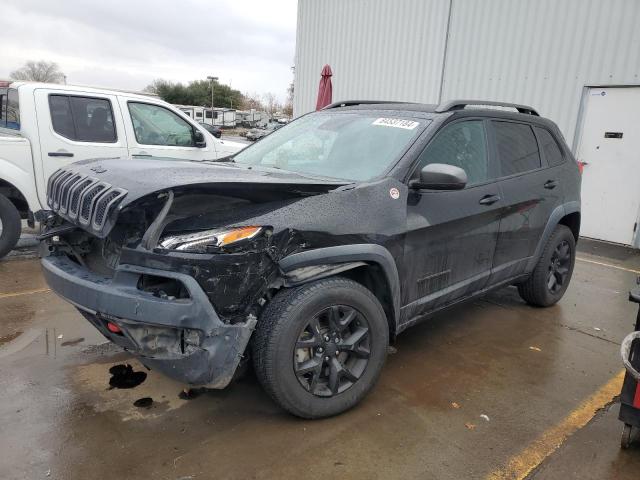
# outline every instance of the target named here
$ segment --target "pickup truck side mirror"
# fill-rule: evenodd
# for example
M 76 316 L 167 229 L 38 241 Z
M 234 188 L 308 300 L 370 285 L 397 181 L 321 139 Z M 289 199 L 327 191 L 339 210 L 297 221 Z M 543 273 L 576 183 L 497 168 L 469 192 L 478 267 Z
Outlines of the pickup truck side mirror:
M 462 168 L 451 165 L 434 163 L 425 166 L 420 172 L 419 179 L 414 179 L 409 182 L 409 186 L 414 189 L 449 190 L 459 190 L 464 188 L 468 181 L 466 172 Z
M 206 141 L 203 133 L 199 130 L 195 128 L 194 129 L 193 138 L 194 142 L 194 146 L 198 148 L 202 148 L 206 147 Z

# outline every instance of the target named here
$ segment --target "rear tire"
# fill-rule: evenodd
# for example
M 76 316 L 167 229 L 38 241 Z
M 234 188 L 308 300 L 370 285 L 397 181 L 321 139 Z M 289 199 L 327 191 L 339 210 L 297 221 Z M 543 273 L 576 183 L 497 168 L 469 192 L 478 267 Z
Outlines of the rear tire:
M 365 397 L 377 381 L 386 357 L 389 334 L 387 320 L 382 306 L 370 291 L 354 281 L 340 277 L 331 277 L 297 287 L 280 291 L 267 306 L 261 316 L 253 336 L 252 349 L 255 372 L 262 386 L 275 402 L 293 415 L 310 419 L 332 416 L 350 409 Z
M 563 225 L 558 225 L 547 242 L 535 268 L 529 278 L 518 286 L 518 292 L 525 301 L 531 305 L 541 307 L 547 307 L 556 303 L 561 299 L 569 285 L 575 262 L 575 240 L 573 234 L 569 228 Z
M 7 254 L 14 248 L 20 238 L 21 228 L 21 222 L 20 215 L 13 203 L 4 196 L 0 194 L 0 258 L 4 257 Z

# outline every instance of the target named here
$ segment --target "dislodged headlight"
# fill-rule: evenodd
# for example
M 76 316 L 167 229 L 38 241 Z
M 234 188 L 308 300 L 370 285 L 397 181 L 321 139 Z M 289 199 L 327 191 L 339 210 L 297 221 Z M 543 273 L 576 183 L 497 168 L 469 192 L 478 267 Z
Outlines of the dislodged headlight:
M 229 245 L 242 240 L 252 239 L 262 231 L 263 227 L 253 226 L 244 226 L 225 229 L 208 230 L 195 233 L 181 234 L 164 237 L 160 242 L 159 246 L 166 249 L 189 252 L 206 253 L 208 247 L 212 246 L 219 247 Z

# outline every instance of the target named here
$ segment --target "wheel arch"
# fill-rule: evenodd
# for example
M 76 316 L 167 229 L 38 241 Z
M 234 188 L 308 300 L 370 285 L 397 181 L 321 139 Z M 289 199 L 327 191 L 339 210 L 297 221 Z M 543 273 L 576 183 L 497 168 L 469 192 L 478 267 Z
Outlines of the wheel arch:
M 565 225 L 571 230 L 577 243 L 579 235 L 581 215 L 580 210 L 580 202 L 574 201 L 565 203 L 556 207 L 552 212 L 548 220 L 542 235 L 538 242 L 535 253 L 530 259 L 527 265 L 526 272 L 529 273 L 534 269 L 543 250 L 545 245 L 555 229 L 559 225 Z
M 397 267 L 392 255 L 384 246 L 373 244 L 355 244 L 321 248 L 302 252 L 290 255 L 280 260 L 279 265 L 284 276 L 285 286 L 293 286 L 339 274 L 355 281 L 367 288 L 376 296 L 381 303 L 386 314 L 389 327 L 390 338 L 394 338 L 397 331 L 400 312 L 400 285 Z
M 28 202 L 25 196 L 16 186 L 9 182 L 1 178 L 0 179 L 0 194 L 6 197 L 16 208 L 20 214 L 21 218 L 25 219 L 28 217 L 28 213 L 30 209 Z

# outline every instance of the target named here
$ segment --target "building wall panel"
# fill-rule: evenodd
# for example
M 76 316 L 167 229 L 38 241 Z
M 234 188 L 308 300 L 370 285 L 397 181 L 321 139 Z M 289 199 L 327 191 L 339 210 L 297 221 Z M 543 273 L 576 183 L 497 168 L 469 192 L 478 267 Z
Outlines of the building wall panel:
M 503 0 L 453 0 L 451 22 L 444 77 L 443 98 L 493 99 L 533 105 L 543 115 L 556 121 L 571 145 L 574 136 L 583 87 L 587 85 L 640 84 L 640 2 L 636 0 Z
M 446 48 L 442 100 L 457 98 L 501 100 L 532 105 L 544 115 L 556 121 L 571 145 L 575 133 L 584 85 L 639 85 L 640 78 L 640 0 L 299 0 L 296 63 L 294 114 L 298 115 L 314 110 L 321 68 L 327 62 L 333 69 L 334 100 L 361 99 L 401 100 L 438 104 Z M 447 21 L 451 7 L 451 18 L 447 42 Z
M 366 99 L 417 101 L 431 103 L 437 102 L 443 63 L 443 56 L 450 0 L 299 0 L 296 58 L 294 114 L 298 115 L 314 110 L 321 70 L 324 64 L 330 64 L 333 71 L 333 100 Z

